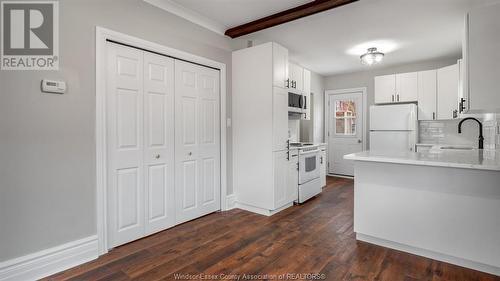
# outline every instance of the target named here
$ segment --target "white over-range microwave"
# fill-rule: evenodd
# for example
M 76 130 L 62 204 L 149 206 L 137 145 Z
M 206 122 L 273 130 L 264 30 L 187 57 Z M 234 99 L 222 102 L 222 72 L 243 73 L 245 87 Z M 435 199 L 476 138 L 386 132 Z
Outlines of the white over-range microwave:
M 305 113 L 307 101 L 307 97 L 303 95 L 298 94 L 289 92 L 288 95 L 288 112 L 290 113 L 301 114 Z

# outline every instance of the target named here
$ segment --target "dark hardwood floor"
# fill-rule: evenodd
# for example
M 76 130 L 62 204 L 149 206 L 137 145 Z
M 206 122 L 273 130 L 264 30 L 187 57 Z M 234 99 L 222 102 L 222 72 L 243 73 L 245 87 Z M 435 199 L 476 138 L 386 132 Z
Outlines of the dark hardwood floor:
M 280 274 L 325 274 L 314 276 L 289 276 L 288 280 L 305 277 L 305 280 L 313 280 L 315 276 L 320 280 L 402 280 L 407 281 L 422 280 L 451 281 L 474 280 L 500 280 L 498 277 L 421 257 L 357 241 L 353 232 L 353 181 L 348 179 L 328 178 L 328 185 L 320 196 L 302 205 L 289 208 L 271 217 L 267 217 L 236 209 L 226 212 L 212 214 L 114 249 L 96 260 L 46 278 L 49 280 L 175 280 L 176 274 L 193 274 L 190 279 L 185 276 L 183 280 L 195 280 L 201 278 L 195 274 L 205 274 L 204 278 L 211 277 L 211 274 L 225 274 L 225 280 L 231 280 L 229 274 L 247 274 L 247 278 L 254 274 L 270 274 L 255 280 L 267 280 Z

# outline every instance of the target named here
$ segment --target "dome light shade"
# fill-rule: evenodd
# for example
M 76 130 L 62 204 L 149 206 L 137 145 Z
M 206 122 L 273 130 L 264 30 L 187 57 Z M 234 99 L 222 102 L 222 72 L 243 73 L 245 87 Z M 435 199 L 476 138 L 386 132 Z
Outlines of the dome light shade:
M 379 63 L 383 60 L 384 56 L 384 53 L 379 52 L 378 53 L 377 48 L 373 47 L 367 50 L 367 53 L 364 54 L 360 56 L 361 62 L 365 65 L 371 66 L 372 65 Z

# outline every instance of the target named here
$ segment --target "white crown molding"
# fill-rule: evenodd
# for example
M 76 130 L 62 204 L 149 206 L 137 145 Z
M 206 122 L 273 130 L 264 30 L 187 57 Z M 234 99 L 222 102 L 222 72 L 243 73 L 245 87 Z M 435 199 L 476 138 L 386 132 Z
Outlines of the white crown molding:
M 209 18 L 183 6 L 176 2 L 171 0 L 143 0 L 143 1 L 185 19 L 203 27 L 223 36 L 228 27 L 214 20 Z
M 97 236 L 95 235 L 89 237 L 77 240 L 58 246 L 17 258 L 5 261 L 0 263 L 0 281 L 36 280 L 76 266 L 92 260 L 98 258 L 98 249 Z

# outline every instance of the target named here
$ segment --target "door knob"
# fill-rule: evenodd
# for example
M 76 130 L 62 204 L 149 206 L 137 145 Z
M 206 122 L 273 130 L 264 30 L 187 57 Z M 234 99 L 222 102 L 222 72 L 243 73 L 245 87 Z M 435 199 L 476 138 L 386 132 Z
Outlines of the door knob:
M 160 154 L 158 154 L 154 156 L 155 159 L 159 159 L 160 158 Z
M 357 142 L 359 143 L 362 143 L 362 140 L 360 139 L 359 138 Z
M 188 155 L 191 156 L 192 156 L 192 152 L 189 152 Z

